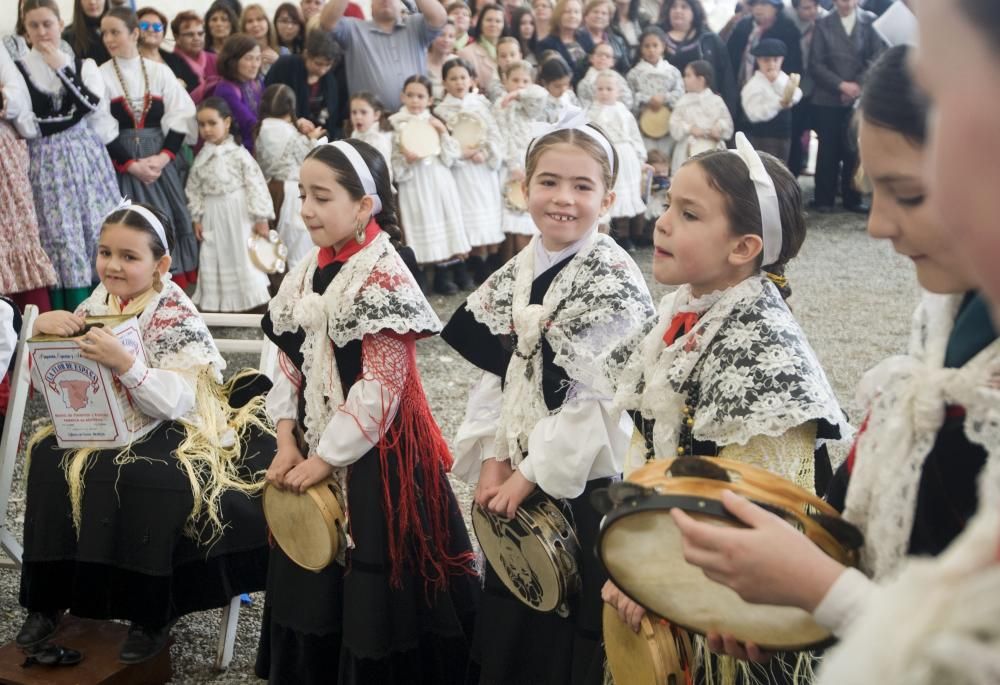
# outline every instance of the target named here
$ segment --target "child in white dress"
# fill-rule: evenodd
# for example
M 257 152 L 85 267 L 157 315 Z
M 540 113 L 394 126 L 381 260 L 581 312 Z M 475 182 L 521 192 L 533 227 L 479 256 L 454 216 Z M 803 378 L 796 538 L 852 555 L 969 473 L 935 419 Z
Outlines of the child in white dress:
M 495 103 L 507 93 L 503 83 L 502 75 L 509 66 L 524 59 L 520 43 L 514 36 L 504 36 L 497 42 L 496 55 L 498 78 L 491 80 L 485 94 L 491 103 Z
M 666 45 L 666 37 L 662 30 L 655 26 L 650 26 L 643 31 L 640 42 L 640 61 L 628 72 L 627 79 L 635 94 L 636 102 L 636 117 L 639 118 L 646 109 L 656 111 L 663 107 L 673 110 L 684 93 L 683 77 L 677 69 L 663 58 Z M 644 135 L 647 152 L 657 148 L 669 158 L 673 147 L 673 140 L 669 135 L 656 139 Z
M 586 113 L 590 122 L 599 125 L 611 141 L 618 155 L 619 169 L 614 187 L 615 199 L 608 213 L 612 224 L 612 236 L 627 250 L 634 250 L 632 236 L 638 238 L 642 232 L 646 206 L 642 196 L 642 180 L 647 154 L 643 140 L 634 116 L 620 99 L 617 73 L 607 70 L 600 73 L 595 80 L 595 100 Z
M 186 186 L 189 207 L 197 237 L 201 244 L 199 276 L 192 300 L 202 311 L 240 312 L 250 310 L 265 304 L 270 299 L 267 275 L 255 267 L 250 259 L 247 241 L 255 233 L 262 236 L 269 235 L 268 221 L 275 216 L 266 181 L 258 165 L 246 148 L 234 141 L 230 133 L 232 114 L 227 103 L 220 98 L 210 97 L 200 103 L 197 114 L 199 133 L 205 144 L 195 159 Z
M 450 168 L 461 155 L 460 145 L 449 133 L 443 122 L 431 114 L 430 108 L 432 87 L 426 76 L 414 75 L 405 80 L 402 97 L 403 107 L 389 118 L 394 130 L 392 142 L 392 165 L 397 184 L 400 212 L 407 243 L 413 250 L 419 265 L 438 265 L 434 272 L 433 290 L 440 294 L 451 295 L 458 291 L 449 266 L 468 255 L 470 247 L 464 228 L 459 194 Z M 407 125 L 418 120 L 433 128 L 439 139 L 439 152 L 423 158 L 402 143 L 403 131 Z M 427 285 L 424 277 L 418 277 L 423 288 Z
M 452 165 L 452 172 L 461 199 L 463 224 L 471 249 L 467 263 L 459 262 L 452 267 L 456 285 L 463 290 L 472 290 L 472 281 L 465 267 L 471 268 L 476 284 L 481 284 L 492 271 L 499 267 L 497 253 L 504 240 L 498 167 L 503 163 L 502 143 L 489 101 L 484 96 L 470 92 L 473 82 L 471 66 L 463 58 L 453 58 L 443 65 L 442 74 L 446 95 L 434 112 L 454 134 L 460 127 L 478 123 L 480 135 L 479 142 L 472 144 L 458 142 L 462 147 L 460 158 Z
M 525 175 L 524 167 L 527 149 L 532 137 L 532 124 L 543 119 L 548 93 L 544 88 L 533 83 L 533 69 L 530 63 L 521 60 L 509 66 L 500 74 L 508 94 L 494 106 L 494 115 L 505 144 L 504 155 L 504 164 L 501 170 L 501 186 L 503 190 L 503 215 L 502 224 L 506 239 L 500 255 L 504 263 L 526 246 L 537 229 L 527 210 L 522 185 Z
M 296 101 L 294 92 L 287 85 L 273 84 L 264 91 L 261 100 L 259 124 L 254 147 L 254 155 L 268 184 L 277 221 L 274 228 L 288 251 L 286 259 L 288 266 L 292 267 L 311 252 L 313 244 L 306 227 L 300 215 L 301 205 L 298 186 L 300 167 L 315 141 L 325 133 L 323 128 L 314 128 L 308 136 L 301 133 L 295 126 Z
M 391 163 L 392 155 L 392 128 L 387 119 L 384 105 L 373 93 L 362 91 L 352 95 L 350 101 L 350 117 L 351 129 L 350 138 L 358 139 L 369 144 L 381 153 L 389 170 L 390 182 L 393 178 Z
M 670 135 L 675 142 L 672 164 L 672 169 L 678 169 L 688 158 L 706 151 L 726 148 L 725 141 L 734 135 L 734 124 L 730 113 L 723 99 L 713 91 L 714 69 L 709 61 L 697 60 L 685 66 L 684 74 L 685 94 L 678 103 L 672 114 L 670 124 Z
M 599 43 L 594 48 L 589 57 L 590 66 L 584 76 L 576 85 L 576 93 L 583 107 L 588 108 L 595 100 L 595 86 L 598 75 L 605 72 L 611 73 L 618 83 L 619 99 L 628 109 L 632 109 L 634 102 L 634 94 L 626 79 L 614 69 L 615 56 L 612 46 L 608 43 Z
M 539 67 L 538 82 L 548 93 L 544 116 L 544 120 L 550 124 L 559 121 L 562 111 L 570 107 L 579 108 L 580 104 L 578 99 L 571 87 L 572 71 L 563 58 L 556 53 L 542 60 Z

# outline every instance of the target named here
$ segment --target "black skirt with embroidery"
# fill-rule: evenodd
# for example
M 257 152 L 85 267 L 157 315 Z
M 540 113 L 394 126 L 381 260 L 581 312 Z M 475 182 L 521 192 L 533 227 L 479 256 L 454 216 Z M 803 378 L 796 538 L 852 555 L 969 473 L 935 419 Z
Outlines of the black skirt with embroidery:
M 185 430 L 176 422 L 164 422 L 134 448 L 142 458 L 118 467 L 113 460 L 119 448 L 96 452 L 84 478 L 79 536 L 74 528 L 67 481 L 61 462 L 66 452 L 58 447 L 54 437 L 45 438 L 32 452 L 28 475 L 20 601 L 29 611 L 68 611 L 77 616 L 100 619 L 122 619 L 157 628 L 187 613 L 226 606 L 233 596 L 265 588 L 268 552 L 266 529 L 259 497 L 231 491 L 222 495 L 221 512 L 226 529 L 221 538 L 203 546 L 184 534 L 184 527 L 193 505 L 190 482 L 172 454 L 185 437 Z M 276 450 L 274 438 L 250 427 L 244 449 L 245 474 L 266 470 Z M 262 375 L 242 382 L 229 398 L 235 408 L 270 389 L 270 381 Z

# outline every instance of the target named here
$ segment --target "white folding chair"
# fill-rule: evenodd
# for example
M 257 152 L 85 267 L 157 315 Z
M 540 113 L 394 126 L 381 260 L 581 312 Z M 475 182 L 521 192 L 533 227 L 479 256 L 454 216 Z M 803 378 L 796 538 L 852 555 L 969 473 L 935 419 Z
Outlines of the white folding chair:
M 278 348 L 268 339 L 264 337 L 250 339 L 214 338 L 220 352 L 233 354 L 242 353 L 259 353 L 258 371 L 273 379 L 277 364 Z M 232 660 L 236 636 L 240 605 L 240 596 L 235 596 L 223 611 L 217 645 L 215 667 L 219 670 L 227 669 Z M 202 317 L 210 328 L 243 328 L 260 329 L 262 314 L 223 314 L 203 313 Z
M 7 411 L 0 444 L 0 547 L 7 558 L 0 559 L 0 567 L 21 568 L 23 548 L 6 525 L 8 507 L 13 486 L 13 479 L 25 408 L 30 388 L 29 358 L 26 343 L 39 312 L 35 305 L 28 305 L 23 315 L 22 326 L 17 344 L 14 366 L 10 379 L 10 392 Z

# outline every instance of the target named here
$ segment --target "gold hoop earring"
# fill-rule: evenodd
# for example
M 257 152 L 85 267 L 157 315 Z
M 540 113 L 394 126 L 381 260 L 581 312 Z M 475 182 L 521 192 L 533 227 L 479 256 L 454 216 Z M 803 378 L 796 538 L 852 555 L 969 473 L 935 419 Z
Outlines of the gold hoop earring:
M 365 223 L 359 220 L 355 223 L 355 239 L 359 245 L 363 245 L 365 241 L 366 233 L 365 229 L 366 227 Z

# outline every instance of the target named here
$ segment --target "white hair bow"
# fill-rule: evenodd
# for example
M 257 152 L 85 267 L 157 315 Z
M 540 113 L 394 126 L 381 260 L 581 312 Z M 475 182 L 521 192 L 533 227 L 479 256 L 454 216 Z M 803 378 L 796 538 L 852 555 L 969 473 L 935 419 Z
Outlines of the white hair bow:
M 748 168 L 750 178 L 754 185 L 760 207 L 762 231 L 762 266 L 766 267 L 779 261 L 782 245 L 782 227 L 778 200 L 773 180 L 766 170 L 759 154 L 742 132 L 738 132 L 735 137 L 736 149 L 729 151 L 739 156 Z
M 122 197 L 117 206 L 107 213 L 102 223 L 106 222 L 108 217 L 118 211 L 127 209 L 135 212 L 139 214 L 144 218 L 154 231 L 163 246 L 166 255 L 170 254 L 164 226 L 158 218 L 151 212 L 143 206 L 132 203 L 130 199 L 126 197 Z
M 573 129 L 581 132 L 589 136 L 600 144 L 606 155 L 612 170 L 615 171 L 614 154 L 610 141 L 596 129 L 588 125 L 588 120 L 584 110 L 574 106 L 566 106 L 560 109 L 559 118 L 555 123 L 541 122 L 534 122 L 531 127 L 532 140 L 528 147 L 529 152 L 537 140 L 549 134 L 557 131 Z

